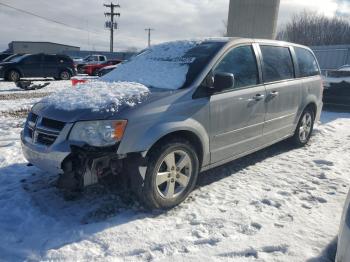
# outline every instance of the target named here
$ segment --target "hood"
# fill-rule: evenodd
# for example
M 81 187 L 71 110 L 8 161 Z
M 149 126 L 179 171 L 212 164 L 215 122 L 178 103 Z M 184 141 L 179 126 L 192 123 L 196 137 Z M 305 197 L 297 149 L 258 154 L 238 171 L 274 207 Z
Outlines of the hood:
M 43 99 L 32 108 L 32 112 L 38 115 L 64 122 L 71 122 L 93 120 L 116 119 L 120 113 L 136 108 L 147 102 L 150 102 L 166 96 L 175 91 L 159 89 L 148 89 L 147 87 L 137 83 L 125 82 L 105 83 L 107 82 L 94 82 L 85 85 L 81 85 L 77 88 L 58 92 L 50 96 Z

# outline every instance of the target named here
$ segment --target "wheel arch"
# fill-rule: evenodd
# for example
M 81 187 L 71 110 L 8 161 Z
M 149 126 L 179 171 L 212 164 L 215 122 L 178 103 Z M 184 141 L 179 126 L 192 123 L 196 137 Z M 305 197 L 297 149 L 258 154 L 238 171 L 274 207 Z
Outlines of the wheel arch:
M 209 149 L 210 145 L 209 139 L 209 135 L 204 127 L 197 121 L 193 119 L 187 119 L 183 122 L 173 121 L 150 126 L 141 124 L 142 125 L 132 125 L 128 126 L 120 145 L 117 153 L 122 155 L 140 152 L 147 153 L 157 144 L 168 138 L 178 136 L 186 139 L 193 143 L 199 153 L 200 162 L 202 167 L 210 164 L 210 153 Z
M 67 71 L 72 75 L 73 74 L 73 70 L 71 68 L 67 67 L 63 67 L 59 69 L 58 72 L 59 76 L 63 71 Z
M 317 105 L 316 103 L 312 101 L 313 102 L 309 102 L 305 107 L 303 111 L 303 113 L 306 109 L 310 108 L 312 111 L 314 115 L 313 116 L 315 119 L 317 112 Z
M 295 119 L 295 120 L 294 124 L 296 128 L 296 126 L 298 123 L 303 113 L 307 108 L 311 108 L 314 114 L 314 117 L 315 119 L 318 114 L 318 110 L 319 110 L 317 101 L 318 101 L 316 97 L 312 95 L 307 97 L 299 108 L 298 112 Z
M 19 73 L 20 77 L 23 77 L 24 76 L 22 72 L 19 68 L 13 67 L 10 68 L 5 71 L 5 75 L 4 73 L 6 79 L 8 79 L 8 76 L 11 71 L 17 71 Z
M 203 162 L 204 152 L 204 147 L 202 142 L 198 135 L 191 131 L 187 130 L 178 130 L 169 133 L 163 136 L 156 141 L 151 147 L 148 152 L 152 151 L 156 147 L 164 142 L 177 137 L 182 138 L 188 141 L 195 149 L 197 153 L 199 162 L 199 167 L 201 168 Z

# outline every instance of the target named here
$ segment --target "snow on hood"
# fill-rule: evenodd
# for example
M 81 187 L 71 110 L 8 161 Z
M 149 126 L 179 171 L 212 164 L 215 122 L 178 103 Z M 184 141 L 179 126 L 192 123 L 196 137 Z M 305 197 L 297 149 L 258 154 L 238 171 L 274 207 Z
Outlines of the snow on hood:
M 117 112 L 120 106 L 125 105 L 132 107 L 141 102 L 141 99 L 145 97 L 149 94 L 149 89 L 145 86 L 141 84 L 132 82 L 107 82 L 97 81 L 79 85 L 75 88 L 68 89 L 60 92 L 55 93 L 43 99 L 41 102 L 46 103 L 58 109 L 69 111 L 80 109 L 90 109 L 93 111 L 99 111 L 104 110 L 113 112 Z
M 193 62 L 195 58 L 185 57 L 187 52 L 202 42 L 203 41 L 178 41 L 166 43 L 154 46 L 137 55 L 130 60 L 118 65 L 117 69 L 106 75 L 102 79 L 105 81 L 128 81 L 141 83 L 147 86 L 151 87 L 167 89 L 179 89 L 185 84 L 186 78 L 189 68 L 189 64 Z

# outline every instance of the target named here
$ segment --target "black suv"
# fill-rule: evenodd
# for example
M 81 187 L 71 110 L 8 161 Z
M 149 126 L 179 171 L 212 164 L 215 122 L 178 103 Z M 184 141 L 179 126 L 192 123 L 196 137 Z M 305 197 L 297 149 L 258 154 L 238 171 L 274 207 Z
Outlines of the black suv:
M 57 80 L 69 80 L 72 76 L 76 75 L 76 72 L 73 60 L 67 56 L 63 55 L 32 54 L 34 55 L 27 54 L 27 55 L 20 56 L 10 60 L 9 62 L 0 63 L 0 78 L 10 81 L 17 81 L 24 77 L 52 77 Z

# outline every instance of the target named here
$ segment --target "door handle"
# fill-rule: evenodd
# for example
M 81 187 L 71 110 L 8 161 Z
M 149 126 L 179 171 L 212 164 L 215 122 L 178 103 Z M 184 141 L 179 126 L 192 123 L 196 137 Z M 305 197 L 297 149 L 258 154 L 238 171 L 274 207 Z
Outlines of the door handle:
M 279 92 L 275 91 L 274 91 L 270 93 L 270 97 L 273 98 L 278 96 L 279 94 Z
M 263 100 L 265 96 L 261 94 L 256 94 L 253 98 L 253 100 L 258 101 L 262 100 L 262 98 Z
M 265 96 L 260 94 L 256 94 L 254 97 L 247 100 L 249 102 L 251 102 L 262 101 L 260 100 L 264 99 Z

